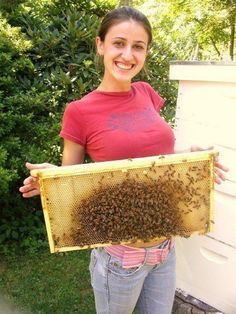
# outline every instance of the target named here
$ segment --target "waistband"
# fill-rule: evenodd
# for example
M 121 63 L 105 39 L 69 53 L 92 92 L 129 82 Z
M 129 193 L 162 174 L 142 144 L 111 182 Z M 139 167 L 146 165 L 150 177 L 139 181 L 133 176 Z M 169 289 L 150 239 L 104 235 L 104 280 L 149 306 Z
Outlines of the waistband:
M 166 259 L 170 250 L 174 247 L 175 242 L 173 238 L 172 240 L 166 240 L 154 247 L 146 248 L 136 248 L 123 245 L 119 245 L 115 246 L 107 247 L 105 249 L 107 253 L 120 259 L 122 264 L 122 268 L 128 268 L 137 267 L 143 264 L 154 265 L 164 262 Z

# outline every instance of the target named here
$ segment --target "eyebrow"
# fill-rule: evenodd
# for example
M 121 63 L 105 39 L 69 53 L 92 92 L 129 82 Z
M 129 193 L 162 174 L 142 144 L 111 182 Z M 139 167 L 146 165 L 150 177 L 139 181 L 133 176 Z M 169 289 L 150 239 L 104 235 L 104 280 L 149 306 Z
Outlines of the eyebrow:
M 127 39 L 122 37 L 117 36 L 117 37 L 112 38 L 113 40 L 116 39 L 120 39 L 126 41 L 127 41 Z M 139 40 L 138 40 L 134 42 L 137 43 L 143 43 L 144 45 L 148 44 L 143 41 Z

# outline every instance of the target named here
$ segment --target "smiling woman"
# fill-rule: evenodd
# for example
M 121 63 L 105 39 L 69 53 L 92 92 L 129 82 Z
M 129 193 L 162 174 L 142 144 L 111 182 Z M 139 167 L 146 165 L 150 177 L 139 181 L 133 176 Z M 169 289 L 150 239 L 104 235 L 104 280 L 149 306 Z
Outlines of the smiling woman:
M 97 90 L 110 91 L 126 91 L 130 89 L 131 79 L 143 68 L 148 51 L 148 48 L 152 40 L 151 26 L 145 16 L 139 13 L 140 12 L 130 8 L 126 8 L 126 16 L 122 15 L 122 11 L 116 10 L 106 16 L 98 32 L 98 35 L 96 39 L 97 49 L 98 54 L 103 57 L 105 71 L 103 79 Z
M 131 20 L 119 23 L 112 26 L 106 36 L 103 42 L 99 36 L 96 38 L 98 54 L 104 57 L 104 64 L 105 70 L 103 79 L 101 84 L 99 85 L 98 90 L 109 91 L 127 91 L 130 89 L 131 79 L 137 74 L 138 74 L 143 67 L 146 57 L 148 49 L 148 35 L 143 27 L 137 22 Z M 127 28 L 130 31 L 127 33 Z
M 151 27 L 147 19 L 141 12 L 129 7 L 122 7 L 109 12 L 103 19 L 96 40 L 98 54 L 103 57 L 104 67 L 104 75 L 98 88 L 81 99 L 69 103 L 64 114 L 60 135 L 64 140 L 63 165 L 70 165 L 83 162 L 86 152 L 94 162 L 170 154 L 174 153 L 174 134 L 169 124 L 160 117 L 160 110 L 164 104 L 163 98 L 148 84 L 144 82 L 132 82 L 132 80 L 143 68 L 152 38 Z M 119 245 L 92 250 L 90 265 L 91 281 L 94 291 L 97 314 L 131 314 L 136 306 L 141 314 L 171 314 L 175 291 L 175 252 L 173 239 L 162 238 L 159 242 L 151 239 L 145 243 L 135 243 L 129 246 Z M 20 189 L 26 198 L 40 193 L 38 183 L 35 178 L 29 177 L 24 182 L 25 186 Z M 36 165 L 28 164 L 29 169 L 47 168 L 49 164 Z M 123 215 L 118 223 L 122 224 Z M 108 209 L 104 205 L 104 211 Z

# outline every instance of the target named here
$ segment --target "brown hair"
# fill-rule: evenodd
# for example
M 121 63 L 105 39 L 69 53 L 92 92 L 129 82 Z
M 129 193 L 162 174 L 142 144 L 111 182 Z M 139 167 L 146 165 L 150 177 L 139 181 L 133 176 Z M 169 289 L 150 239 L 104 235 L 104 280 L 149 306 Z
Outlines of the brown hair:
M 106 14 L 101 23 L 100 27 L 98 31 L 98 36 L 100 37 L 101 41 L 104 41 L 107 33 L 112 26 L 119 23 L 123 21 L 131 20 L 135 21 L 143 26 L 143 27 L 147 33 L 148 37 L 148 46 L 151 44 L 152 40 L 152 31 L 151 26 L 147 18 L 144 14 L 137 10 L 133 8 L 126 6 L 125 6 L 113 10 Z

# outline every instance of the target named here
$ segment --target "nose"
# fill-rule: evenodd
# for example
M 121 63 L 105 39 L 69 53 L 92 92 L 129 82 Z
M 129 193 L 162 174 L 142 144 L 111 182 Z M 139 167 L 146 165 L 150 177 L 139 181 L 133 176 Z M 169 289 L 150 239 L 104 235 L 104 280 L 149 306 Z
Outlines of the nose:
M 130 46 L 126 46 L 123 51 L 122 54 L 122 56 L 125 61 L 129 61 L 133 58 L 132 47 Z

